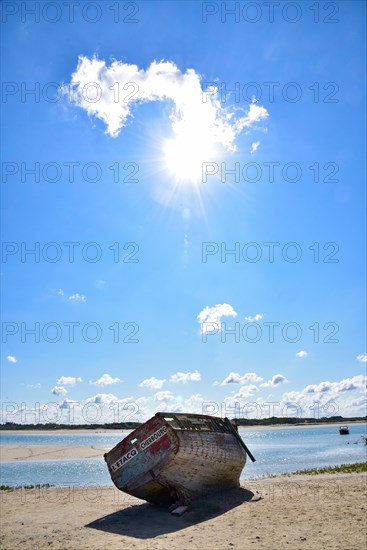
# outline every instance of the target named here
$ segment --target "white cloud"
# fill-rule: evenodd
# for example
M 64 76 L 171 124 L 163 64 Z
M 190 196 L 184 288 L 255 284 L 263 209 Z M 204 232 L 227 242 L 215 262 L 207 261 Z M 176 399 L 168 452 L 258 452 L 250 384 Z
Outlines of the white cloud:
M 228 376 L 225 379 L 224 377 L 223 381 L 219 384 L 223 386 L 229 384 L 240 384 L 240 380 L 241 376 L 240 377 L 239 373 L 230 372 Z
M 95 282 L 96 287 L 99 289 L 103 288 L 106 283 L 106 282 L 107 281 L 103 280 L 100 279 Z
M 308 356 L 308 352 L 302 350 L 296 353 L 296 355 L 297 357 L 302 358 L 306 358 Z
M 108 374 L 105 374 L 102 376 L 97 380 L 95 382 L 91 381 L 88 383 L 93 384 L 102 387 L 109 385 L 115 384 L 121 382 L 122 380 L 117 377 L 115 378 Z
M 104 405 L 105 404 L 109 404 L 113 402 L 117 402 L 118 400 L 119 399 L 115 396 L 116 395 L 103 393 L 99 393 L 91 397 L 86 400 L 86 403 L 92 403 Z
M 297 404 L 302 412 L 303 416 L 315 417 L 330 416 L 339 414 L 345 416 L 361 416 L 366 414 L 366 402 L 365 398 L 367 377 L 364 375 L 357 375 L 334 382 L 323 381 L 318 384 L 312 384 L 307 386 L 301 391 L 292 391 L 284 393 L 280 405 L 280 409 L 288 404 Z
M 16 362 L 17 364 L 17 360 L 15 356 L 9 355 L 7 357 L 7 362 L 15 364 Z
M 203 334 L 212 332 L 221 329 L 221 322 L 223 317 L 236 317 L 237 315 L 233 307 L 229 304 L 223 303 L 225 304 L 217 304 L 212 307 L 207 306 L 198 314 L 197 318 L 201 326 L 201 331 Z
M 67 390 L 62 386 L 55 386 L 51 389 L 51 393 L 58 396 L 63 396 L 67 394 Z
M 254 316 L 248 316 L 243 319 L 248 322 L 256 322 L 260 320 L 264 317 L 264 314 L 257 314 Z
M 318 394 L 328 392 L 332 392 L 335 394 L 349 391 L 359 389 L 365 389 L 366 387 L 367 377 L 363 375 L 356 375 L 356 376 L 349 378 L 344 379 L 338 382 L 323 381 L 317 385 L 309 385 L 305 387 L 304 392 L 307 393 Z
M 76 293 L 74 294 L 69 296 L 68 299 L 69 300 L 75 302 L 86 302 L 86 296 L 78 293 Z
M 208 401 L 200 394 L 194 394 L 185 399 L 180 395 L 175 396 L 171 391 L 161 391 L 150 397 L 142 397 L 135 400 L 135 402 L 138 407 L 141 420 L 146 420 L 154 415 L 157 411 L 164 411 L 167 413 L 180 413 L 178 412 L 206 414 L 208 411 L 203 408 L 203 403 Z
M 258 376 L 256 373 L 245 373 L 247 374 L 241 376 L 237 373 L 232 372 L 219 384 L 222 386 L 233 383 L 234 384 L 239 384 L 241 385 L 246 383 L 247 382 L 259 382 L 263 380 L 263 378 Z
M 262 384 L 260 384 L 260 387 L 274 387 L 287 382 L 287 380 L 285 376 L 281 374 L 277 374 L 273 376 L 272 379 Z
M 176 138 L 192 136 L 193 146 L 219 147 L 226 151 L 236 151 L 235 139 L 241 131 L 268 117 L 268 110 L 252 102 L 247 113 L 231 107 L 221 105 L 219 91 L 214 85 L 204 92 L 201 85 L 202 77 L 191 68 L 184 73 L 171 61 L 153 61 L 147 69 L 139 69 L 137 65 L 114 61 L 108 67 L 105 61 L 80 55 L 76 70 L 71 77 L 69 99 L 87 112 L 91 116 L 95 116 L 107 125 L 106 134 L 116 137 L 132 115 L 132 106 L 151 101 L 166 101 L 173 104 L 170 116 L 173 132 Z
M 172 392 L 170 391 L 162 391 L 155 394 L 154 393 L 153 399 L 156 401 L 168 401 L 175 400 L 175 398 Z
M 154 377 L 151 377 L 151 378 L 143 380 L 139 385 L 141 387 L 148 387 L 156 389 L 160 389 L 164 384 L 166 381 L 166 379 L 158 379 Z
M 185 400 L 184 405 L 185 410 L 189 412 L 197 412 L 202 413 L 203 411 L 203 402 L 205 401 L 202 395 L 200 394 L 194 394 Z
M 196 369 L 195 372 L 178 372 L 174 374 L 170 377 L 170 381 L 176 383 L 184 383 L 184 384 L 190 381 L 200 381 L 201 379 L 201 375 Z
M 170 413 L 186 412 L 210 414 L 221 416 L 244 418 L 266 418 L 270 416 L 298 416 L 318 418 L 340 414 L 346 417 L 366 415 L 366 388 L 367 376 L 359 375 L 332 382 L 324 381 L 306 387 L 300 391 L 296 389 L 283 393 L 280 398 L 271 398 L 266 387 L 261 393 L 259 387 L 250 381 L 255 373 L 247 373 L 250 383 L 234 386 L 236 390 L 222 398 L 220 404 L 213 402 L 210 396 L 192 395 L 186 398 L 169 391 L 160 391 L 153 395 L 138 397 L 125 397 L 121 399 L 112 394 L 99 393 L 81 402 L 63 398 L 59 411 L 55 411 L 54 403 L 44 404 L 41 410 L 47 410 L 47 417 L 58 423 L 112 422 L 116 421 L 116 411 L 121 412 L 121 418 L 144 422 L 158 411 Z M 28 408 L 24 402 L 15 414 L 11 413 L 11 421 L 22 423 L 28 414 L 38 419 L 39 408 Z M 3 411 L 0 415 L 0 422 L 9 421 L 9 415 Z M 94 404 L 87 410 L 85 404 Z M 232 390 L 233 386 L 228 385 L 227 388 Z
M 70 409 L 79 405 L 79 402 L 66 398 L 60 403 L 59 408 L 62 409 Z
M 247 116 L 244 121 L 244 125 L 243 127 L 247 126 L 251 126 L 252 124 L 268 117 L 268 113 L 266 109 L 265 108 L 258 105 L 257 104 L 257 100 L 253 99 L 248 113 Z
M 252 143 L 250 153 L 251 155 L 256 152 L 260 144 L 260 141 L 255 141 L 257 142 Z
M 42 387 L 41 384 L 42 383 L 38 383 L 34 384 L 27 384 L 26 387 L 34 389 L 40 389 Z
M 238 394 L 235 395 L 235 398 L 246 398 L 254 395 L 254 392 L 256 392 L 260 391 L 258 387 L 256 385 L 250 384 L 249 385 L 245 385 L 240 387 Z
M 361 354 L 357 356 L 356 359 L 361 362 L 367 362 L 367 354 Z
M 57 294 L 61 296 L 64 296 L 64 292 L 63 289 L 59 288 L 61 289 L 58 289 Z
M 330 391 L 331 387 L 331 383 L 326 381 L 327 382 L 321 382 L 320 384 L 316 385 L 309 385 L 305 387 L 304 391 L 307 393 L 321 393 L 325 392 Z
M 82 382 L 82 378 L 78 377 L 72 377 L 62 376 L 57 380 L 57 384 L 62 385 L 74 385 L 78 382 Z
M 259 376 L 255 373 L 247 373 L 242 377 L 241 378 L 241 383 L 246 382 L 259 382 L 263 380 L 263 378 Z

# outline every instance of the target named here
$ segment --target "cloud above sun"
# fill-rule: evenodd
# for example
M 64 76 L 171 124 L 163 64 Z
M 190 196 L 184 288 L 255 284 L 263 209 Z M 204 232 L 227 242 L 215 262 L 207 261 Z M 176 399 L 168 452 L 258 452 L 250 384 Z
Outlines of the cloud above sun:
M 168 167 L 188 178 L 192 177 L 193 170 L 197 170 L 199 164 L 216 160 L 218 154 L 236 151 L 236 139 L 241 132 L 268 118 L 268 111 L 254 101 L 244 110 L 241 106 L 231 107 L 221 102 L 218 87 L 212 86 L 203 91 L 202 78 L 193 68 L 183 72 L 171 61 L 154 61 L 145 69 L 141 69 L 136 65 L 115 60 L 108 66 L 106 62 L 95 57 L 79 56 L 77 68 L 72 74 L 68 93 L 70 101 L 82 108 L 91 116 L 102 120 L 106 126 L 106 133 L 115 138 L 133 115 L 133 109 L 139 104 L 154 101 L 165 101 L 173 105 L 169 115 L 173 136 L 166 140 L 163 147 L 163 153 Z

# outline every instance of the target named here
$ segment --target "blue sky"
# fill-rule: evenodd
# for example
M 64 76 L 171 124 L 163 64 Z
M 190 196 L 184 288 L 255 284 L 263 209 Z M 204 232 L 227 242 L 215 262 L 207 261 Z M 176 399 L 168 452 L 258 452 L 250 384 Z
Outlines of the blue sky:
M 248 22 L 255 14 L 241 11 L 234 17 L 225 12 L 236 3 L 156 2 L 119 3 L 120 13 L 111 11 L 112 2 L 96 3 L 99 11 L 76 9 L 73 18 L 61 6 L 59 13 L 41 10 L 35 15 L 24 13 L 24 2 L 14 14 L 11 1 L 3 11 L 3 133 L 2 378 L 3 421 L 46 420 L 75 412 L 81 420 L 89 403 L 101 410 L 100 421 L 110 421 L 114 405 L 122 408 L 121 421 L 126 415 L 126 403 L 134 403 L 136 415 L 143 419 L 158 410 L 203 411 L 203 403 L 214 402 L 212 412 L 229 414 L 237 402 L 244 416 L 255 410 L 267 417 L 265 403 L 275 403 L 274 415 L 291 414 L 290 402 L 297 405 L 304 415 L 312 416 L 316 401 L 320 403 L 320 417 L 336 410 L 345 415 L 365 414 L 366 327 L 365 320 L 365 131 L 364 78 L 365 3 L 337 1 L 335 14 L 321 1 L 318 23 L 310 2 L 297 3 L 298 12 L 286 11 L 282 2 L 271 23 L 264 3 L 257 3 L 259 22 Z M 99 99 L 84 95 L 90 82 L 103 93 Z M 31 411 L 55 402 L 47 419 Z M 25 331 L 34 327 L 39 331 L 39 339 Z M 135 101 L 124 100 L 129 92 Z

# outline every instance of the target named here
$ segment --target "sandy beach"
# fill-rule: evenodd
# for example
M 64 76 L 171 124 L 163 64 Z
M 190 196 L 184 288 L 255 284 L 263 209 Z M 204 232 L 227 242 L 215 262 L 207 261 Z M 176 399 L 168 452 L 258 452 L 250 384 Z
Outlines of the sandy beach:
M 78 459 L 103 457 L 104 453 L 110 450 L 110 446 L 99 446 L 95 445 L 91 446 L 81 446 L 43 445 L 12 445 L 0 445 L 0 461 L 14 461 L 46 460 L 69 459 Z
M 228 550 L 251 548 L 271 550 L 321 548 L 336 550 L 364 550 L 366 542 L 367 477 L 363 474 L 328 475 L 279 477 L 244 483 L 240 489 L 207 497 L 195 503 L 189 511 L 181 517 L 172 516 L 167 510 L 156 507 L 122 493 L 111 487 L 106 487 L 19 489 L 12 492 L 2 492 L 1 519 L 1 548 L 5 550 L 45 548 L 81 550 L 129 548 L 152 550 L 178 550 L 184 548 L 207 550 L 215 549 Z
M 221 549 L 228 550 L 252 547 L 263 550 L 323 548 L 333 550 L 364 550 L 366 544 L 367 476 L 363 474 L 324 474 L 315 476 L 284 476 L 243 482 L 240 489 L 206 497 L 197 502 L 181 517 L 172 516 L 167 510 L 156 507 L 124 494 L 113 487 L 92 486 L 63 488 L 57 487 L 1 491 L 1 528 L 0 549 L 9 550 L 20 547 L 26 549 L 40 549 L 49 548 L 69 550 L 131 547 L 135 549 L 177 550 L 185 547 L 203 550 Z M 19 461 L 101 457 L 109 449 L 101 446 L 27 445 L 0 445 L 1 461 L 12 460 Z

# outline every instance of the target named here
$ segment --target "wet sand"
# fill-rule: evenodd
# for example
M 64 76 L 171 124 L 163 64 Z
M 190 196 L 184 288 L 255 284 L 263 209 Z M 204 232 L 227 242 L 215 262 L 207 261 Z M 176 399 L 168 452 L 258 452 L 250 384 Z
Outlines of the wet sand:
M 365 474 L 326 474 L 328 475 L 279 477 L 244 483 L 241 489 L 210 496 L 195 503 L 189 511 L 181 517 L 174 517 L 166 510 L 148 504 L 109 487 L 19 489 L 12 492 L 2 492 L 1 519 L 1 548 L 5 550 L 20 548 L 90 550 L 132 548 L 139 550 L 179 550 L 186 548 L 205 550 L 217 549 L 228 550 L 251 548 L 271 550 L 320 548 L 335 550 L 363 550 L 366 543 L 367 478 Z
M 110 451 L 110 446 L 100 446 L 96 445 L 88 446 L 79 446 L 47 445 L 0 445 L 0 461 L 19 461 L 42 460 L 73 459 L 83 459 L 88 458 L 103 457 L 104 453 Z

